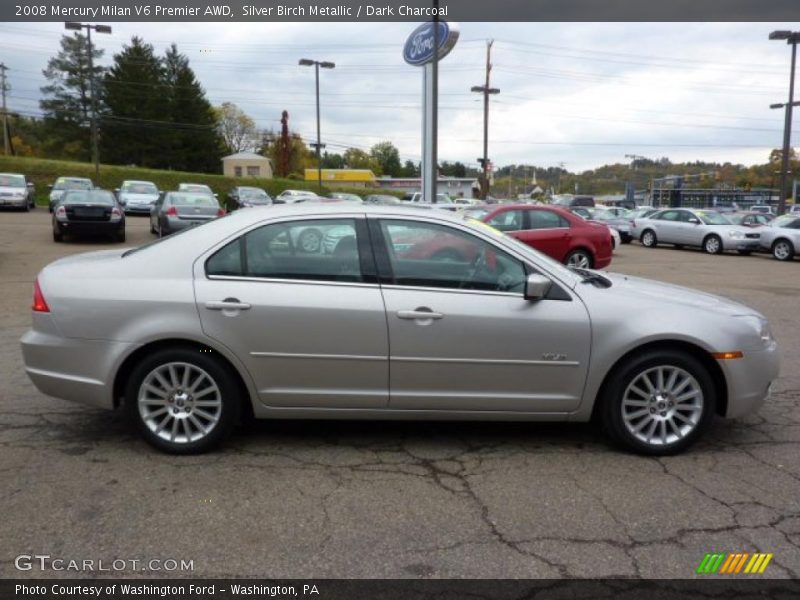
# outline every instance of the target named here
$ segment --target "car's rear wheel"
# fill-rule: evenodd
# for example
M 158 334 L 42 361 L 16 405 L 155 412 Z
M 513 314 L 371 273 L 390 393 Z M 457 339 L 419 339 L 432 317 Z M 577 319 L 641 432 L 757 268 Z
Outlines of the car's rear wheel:
M 641 244 L 646 247 L 651 248 L 655 247 L 657 244 L 657 239 L 656 235 L 654 231 L 648 229 L 643 232 L 640 239 Z
M 592 268 L 593 264 L 592 257 L 589 252 L 583 249 L 576 249 L 569 253 L 565 259 L 565 263 L 567 266 L 581 268 Z
M 779 239 L 773 243 L 772 250 L 773 257 L 781 261 L 788 261 L 793 259 L 794 255 L 794 246 L 789 240 L 783 239 Z
M 604 427 L 616 442 L 634 452 L 651 455 L 666 455 L 680 452 L 695 442 L 712 421 L 715 412 L 716 392 L 712 379 L 706 367 L 694 357 L 683 352 L 671 350 L 654 350 L 631 358 L 611 375 L 601 399 Z
M 300 250 L 305 253 L 316 253 L 320 252 L 323 237 L 321 232 L 315 229 L 306 229 L 300 233 L 297 244 Z
M 720 237 L 716 235 L 709 235 L 704 239 L 703 244 L 703 248 L 706 253 L 711 254 L 720 254 L 723 250 L 723 246 L 722 241 Z
M 203 353 L 196 349 L 178 347 L 160 350 L 144 358 L 133 370 L 128 380 L 125 393 L 127 409 L 147 442 L 164 451 L 177 454 L 190 454 L 203 452 L 212 448 L 228 436 L 239 419 L 241 408 L 236 381 L 226 366 L 209 354 Z

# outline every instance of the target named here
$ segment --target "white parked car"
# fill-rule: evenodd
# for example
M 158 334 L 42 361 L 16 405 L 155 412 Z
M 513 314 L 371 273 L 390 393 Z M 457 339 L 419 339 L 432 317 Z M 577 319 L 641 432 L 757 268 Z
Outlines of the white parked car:
M 786 261 L 792 260 L 800 245 L 800 214 L 786 214 L 776 218 L 766 226 L 759 229 L 761 233 L 760 244 L 762 249 L 770 251 L 777 260 Z
M 289 189 L 282 192 L 274 199 L 274 203 L 279 204 L 289 204 L 306 201 L 310 199 L 318 199 L 319 197 L 316 193 L 306 190 L 293 190 Z

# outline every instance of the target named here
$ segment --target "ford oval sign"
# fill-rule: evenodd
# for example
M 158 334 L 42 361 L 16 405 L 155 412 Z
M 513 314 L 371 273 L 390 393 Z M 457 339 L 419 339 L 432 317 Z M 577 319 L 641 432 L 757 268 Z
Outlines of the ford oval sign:
M 443 58 L 454 48 L 459 36 L 459 30 L 455 23 L 449 24 L 443 21 L 424 23 L 415 29 L 409 36 L 405 44 L 403 51 L 404 60 L 409 64 L 416 66 L 420 66 L 432 61 L 434 56 L 434 26 L 438 23 L 438 60 Z

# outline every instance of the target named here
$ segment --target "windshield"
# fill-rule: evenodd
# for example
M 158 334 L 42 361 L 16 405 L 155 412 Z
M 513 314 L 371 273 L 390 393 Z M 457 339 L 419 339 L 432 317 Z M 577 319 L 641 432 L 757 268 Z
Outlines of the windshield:
M 114 205 L 115 201 L 114 197 L 112 193 L 104 190 L 73 190 L 67 192 L 61 201 L 61 204 L 82 204 L 89 203 L 93 204 Z
M 726 217 L 734 224 L 741 224 L 744 219 L 745 215 L 741 214 L 733 214 Z
M 0 187 L 22 188 L 26 187 L 26 185 L 24 177 L 19 175 L 0 175 Z
M 87 179 L 75 179 L 59 178 L 52 189 L 59 190 L 90 190 L 93 186 L 91 181 Z
M 724 216 L 716 212 L 712 211 L 696 211 L 696 215 L 700 218 L 703 223 L 710 225 L 731 225 L 732 223 Z
M 153 183 L 145 182 L 125 182 L 121 188 L 121 192 L 136 194 L 149 194 L 153 195 L 158 194 L 158 189 Z
M 783 215 L 776 218 L 771 222 L 771 226 L 776 227 L 788 227 L 798 219 L 797 215 Z

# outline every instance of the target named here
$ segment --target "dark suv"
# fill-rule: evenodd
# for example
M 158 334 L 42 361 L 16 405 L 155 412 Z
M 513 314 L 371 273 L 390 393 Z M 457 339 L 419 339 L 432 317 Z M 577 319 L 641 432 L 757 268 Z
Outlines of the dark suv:
M 578 207 L 595 207 L 595 202 L 593 196 L 579 195 L 573 196 L 563 196 L 553 200 L 551 204 L 567 208 Z

